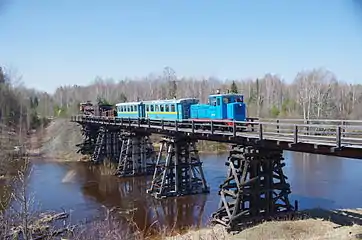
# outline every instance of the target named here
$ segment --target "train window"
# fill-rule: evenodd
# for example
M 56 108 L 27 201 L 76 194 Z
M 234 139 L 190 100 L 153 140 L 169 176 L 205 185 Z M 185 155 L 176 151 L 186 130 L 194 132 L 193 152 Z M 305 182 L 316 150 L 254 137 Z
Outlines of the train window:
M 160 105 L 160 111 L 163 112 L 164 112 L 164 105 Z
M 216 98 L 214 97 L 209 99 L 209 104 L 212 106 L 216 106 Z
M 220 106 L 220 98 L 217 98 L 217 106 Z
M 155 110 L 156 112 L 159 111 L 159 105 L 155 105 Z
M 224 96 L 223 101 L 226 105 L 227 104 L 229 103 L 229 98 L 225 97 Z
M 151 110 L 149 111 L 153 112 L 154 110 L 154 105 L 151 105 Z
M 165 106 L 165 112 L 169 112 L 169 105 L 167 103 Z
M 237 99 L 236 97 L 236 102 L 243 102 L 243 97 L 238 97 Z
M 149 105 L 146 105 L 146 110 L 148 113 L 149 109 Z
M 175 105 L 173 104 L 171 104 L 171 112 L 175 112 L 176 110 L 175 109 Z

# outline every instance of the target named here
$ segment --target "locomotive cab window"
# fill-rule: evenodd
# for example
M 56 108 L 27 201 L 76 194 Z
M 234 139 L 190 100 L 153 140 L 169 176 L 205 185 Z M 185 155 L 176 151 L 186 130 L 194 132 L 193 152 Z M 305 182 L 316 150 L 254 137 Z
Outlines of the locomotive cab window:
M 217 100 L 217 106 L 220 106 L 220 98 L 215 99 Z
M 243 96 L 238 97 L 236 98 L 236 102 L 243 102 Z
M 230 99 L 226 97 L 223 98 L 223 103 L 226 104 L 228 104 L 230 101 Z
M 214 97 L 209 99 L 209 104 L 212 106 L 216 106 L 216 98 Z

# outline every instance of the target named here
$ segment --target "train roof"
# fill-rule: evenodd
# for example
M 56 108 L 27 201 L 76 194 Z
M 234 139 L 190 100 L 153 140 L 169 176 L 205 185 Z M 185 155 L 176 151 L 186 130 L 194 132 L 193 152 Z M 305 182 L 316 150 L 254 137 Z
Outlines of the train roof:
M 121 103 L 117 103 L 116 106 L 120 106 L 131 105 L 138 105 L 142 103 L 143 102 L 125 102 Z
M 165 103 L 169 104 L 176 103 L 181 103 L 191 101 L 196 101 L 194 100 L 198 101 L 198 99 L 196 98 L 183 98 L 179 99 L 171 99 L 159 100 L 155 100 L 143 101 L 143 103 L 148 104 L 161 104 Z
M 217 96 L 221 97 L 220 96 L 224 97 L 239 96 L 243 96 L 243 94 L 228 93 L 224 94 L 213 94 L 208 96 L 211 97 L 219 97 Z
M 163 104 L 167 103 L 168 104 L 177 103 L 181 103 L 191 101 L 198 101 L 198 99 L 196 98 L 182 98 L 180 99 L 174 99 L 156 100 L 150 100 L 135 102 L 131 102 L 117 103 L 116 106 L 134 105 L 138 105 L 143 103 L 146 104 Z

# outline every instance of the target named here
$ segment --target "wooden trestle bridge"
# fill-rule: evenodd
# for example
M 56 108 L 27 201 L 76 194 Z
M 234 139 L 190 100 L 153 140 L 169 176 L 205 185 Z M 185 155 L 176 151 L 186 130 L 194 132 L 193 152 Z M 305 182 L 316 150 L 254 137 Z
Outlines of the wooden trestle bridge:
M 147 175 L 153 175 L 152 183 L 147 192 L 157 198 L 205 193 L 209 192 L 196 146 L 197 140 L 204 140 L 231 143 L 230 153 L 226 163 L 228 170 L 225 181 L 221 184 L 219 194 L 221 198 L 219 208 L 212 216 L 213 221 L 224 225 L 230 230 L 235 230 L 254 221 L 288 215 L 296 211 L 298 207 L 290 203 L 288 195 L 292 192 L 283 172 L 284 165 L 282 154 L 285 150 L 362 159 L 362 121 L 344 120 L 310 120 L 286 119 L 282 120 L 268 119 L 259 120 L 251 118 L 246 122 L 235 122 L 231 125 L 214 121 L 175 121 L 140 119 L 130 119 L 96 116 L 77 115 L 72 117 L 71 121 L 81 125 L 84 137 L 84 143 L 78 145 L 82 154 L 91 154 L 93 163 L 99 163 L 107 158 L 117 163 L 117 169 L 115 174 L 121 177 Z M 163 136 L 157 154 L 150 140 L 150 134 L 157 134 Z

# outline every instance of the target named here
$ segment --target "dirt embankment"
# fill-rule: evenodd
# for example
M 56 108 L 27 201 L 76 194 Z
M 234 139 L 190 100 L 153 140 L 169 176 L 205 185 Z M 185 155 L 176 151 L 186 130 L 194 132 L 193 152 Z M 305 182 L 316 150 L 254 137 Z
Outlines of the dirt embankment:
M 228 234 L 221 225 L 196 231 L 191 231 L 186 234 L 168 238 L 169 239 L 182 240 L 195 239 L 224 240 L 228 239 L 233 240 L 239 239 L 252 240 L 300 240 L 304 239 L 309 240 L 337 240 L 358 239 L 362 239 L 362 209 L 328 211 L 321 209 L 313 209 L 305 212 L 311 217 L 309 219 L 290 221 L 275 221 L 267 222 L 245 230 L 234 235 Z
M 47 159 L 57 161 L 76 161 L 81 160 L 82 156 L 81 154 L 77 154 L 77 150 L 76 144 L 81 143 L 82 141 L 81 129 L 79 125 L 70 122 L 69 119 L 56 119 L 51 122 L 47 128 L 42 131 L 39 131 L 35 138 L 32 141 L 31 147 L 30 154 L 40 156 Z

